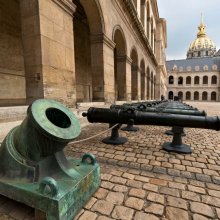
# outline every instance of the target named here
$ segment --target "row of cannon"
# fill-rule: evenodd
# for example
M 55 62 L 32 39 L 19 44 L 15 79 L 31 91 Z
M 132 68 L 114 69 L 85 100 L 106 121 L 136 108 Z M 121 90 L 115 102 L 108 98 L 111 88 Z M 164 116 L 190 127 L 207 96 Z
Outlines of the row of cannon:
M 168 135 L 172 135 L 173 137 L 171 142 L 166 142 L 162 145 L 163 149 L 169 152 L 185 153 L 188 154 L 193 152 L 190 146 L 183 143 L 182 136 L 186 135 L 184 132 L 184 127 L 199 128 L 203 128 L 210 129 L 219 130 L 219 117 L 207 117 L 206 111 L 201 111 L 185 103 L 177 101 L 169 101 L 165 100 L 163 101 L 131 103 L 131 104 L 126 103 L 122 105 L 111 105 L 110 109 L 100 108 L 89 108 L 89 110 L 82 115 L 85 117 L 87 117 L 88 121 L 92 123 L 96 122 L 103 123 L 109 123 L 109 127 L 113 127 L 110 137 L 104 138 L 102 141 L 107 144 L 111 144 L 115 145 L 127 143 L 127 138 L 119 136 L 119 129 L 131 132 L 135 132 L 139 130 L 139 129 L 133 125 L 147 125 L 170 126 L 173 128 L 165 132 Z M 127 126 L 121 128 L 122 124 L 127 124 Z M 118 124 L 117 127 L 113 125 Z

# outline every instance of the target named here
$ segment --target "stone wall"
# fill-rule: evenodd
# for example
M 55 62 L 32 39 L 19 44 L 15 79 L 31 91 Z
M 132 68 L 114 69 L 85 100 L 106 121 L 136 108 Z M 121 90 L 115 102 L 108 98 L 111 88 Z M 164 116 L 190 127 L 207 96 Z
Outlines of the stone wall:
M 22 44 L 21 33 L 20 13 L 19 6 L 19 2 L 16 0 L 7 1 L 3 0 L 0 0 L 0 62 L 0 106 L 15 105 L 25 104 L 26 98 L 25 78 L 24 69 L 24 64 Z

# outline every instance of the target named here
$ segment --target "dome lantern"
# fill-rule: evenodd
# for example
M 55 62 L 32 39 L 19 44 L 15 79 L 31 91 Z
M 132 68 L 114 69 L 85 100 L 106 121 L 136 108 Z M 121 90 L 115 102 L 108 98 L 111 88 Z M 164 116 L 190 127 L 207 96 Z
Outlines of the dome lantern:
M 213 56 L 216 52 L 216 47 L 214 43 L 211 39 L 206 36 L 206 31 L 205 29 L 206 27 L 203 21 L 203 16 L 201 16 L 201 21 L 199 27 L 198 25 L 198 29 L 197 38 L 191 43 L 189 48 L 187 52 L 187 57 L 188 59 L 193 58 L 208 57 Z

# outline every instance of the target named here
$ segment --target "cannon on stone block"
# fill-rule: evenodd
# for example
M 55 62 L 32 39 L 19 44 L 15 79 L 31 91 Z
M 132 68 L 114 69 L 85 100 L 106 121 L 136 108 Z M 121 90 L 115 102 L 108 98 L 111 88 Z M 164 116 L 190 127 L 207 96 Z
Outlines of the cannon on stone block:
M 36 101 L 28 108 L 27 115 L 21 125 L 14 128 L 7 135 L 0 147 L 0 194 L 28 205 L 37 210 L 36 213 L 41 213 L 49 220 L 72 220 L 77 213 L 97 189 L 100 184 L 100 167 L 96 162 L 95 157 L 91 154 L 84 154 L 82 159 L 69 158 L 65 156 L 63 150 L 67 143 L 76 138 L 80 133 L 80 125 L 78 120 L 70 110 L 58 102 L 51 100 L 41 99 Z
M 97 122 L 102 123 L 121 124 L 125 124 L 132 119 L 135 125 L 146 125 L 169 126 L 175 126 L 181 128 L 185 127 L 209 129 L 218 130 L 220 129 L 220 118 L 216 116 L 214 117 L 202 116 L 180 115 L 175 114 L 153 113 L 143 112 L 130 109 L 129 110 L 113 109 L 94 108 L 90 108 L 86 113 L 83 113 L 83 116 L 87 118 L 89 122 L 93 123 Z M 167 151 L 171 151 L 181 153 L 191 153 L 192 151 L 188 145 L 182 144 L 181 134 L 182 130 L 176 131 L 172 142 L 164 142 L 163 149 Z

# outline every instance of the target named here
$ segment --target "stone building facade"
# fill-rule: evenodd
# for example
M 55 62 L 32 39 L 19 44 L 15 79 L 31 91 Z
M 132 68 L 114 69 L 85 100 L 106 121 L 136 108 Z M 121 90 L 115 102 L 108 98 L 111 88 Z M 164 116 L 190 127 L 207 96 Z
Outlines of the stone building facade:
M 216 52 L 216 47 L 212 40 L 206 36 L 205 25 L 202 18 L 200 25 L 198 27 L 198 31 L 197 38 L 191 43 L 187 52 L 187 59 L 177 60 L 173 60 L 167 61 L 168 81 L 167 83 L 168 87 L 168 93 L 167 95 L 168 99 L 172 99 L 176 96 L 183 100 L 210 101 L 220 101 L 220 51 Z
M 165 63 L 166 33 L 166 21 L 159 17 L 158 8 L 156 0 L 35 0 L 0 0 L 0 106 L 19 105 L 26 105 L 39 98 L 55 99 L 73 107 L 79 102 L 100 102 L 111 103 L 117 101 L 124 101 L 154 99 L 166 94 L 166 81 L 167 75 Z

